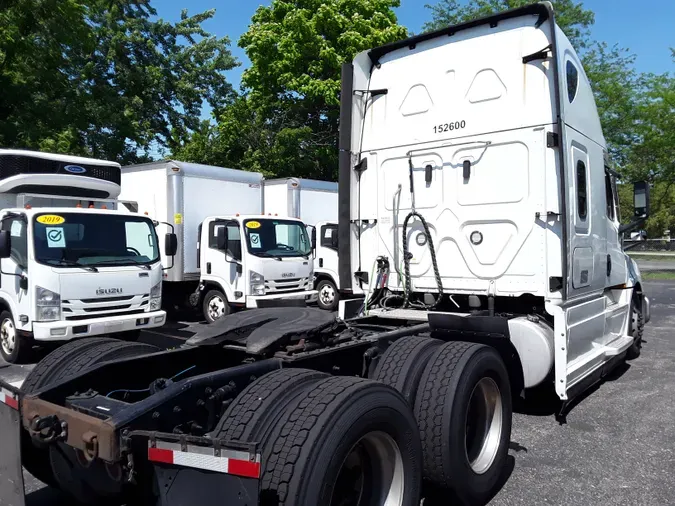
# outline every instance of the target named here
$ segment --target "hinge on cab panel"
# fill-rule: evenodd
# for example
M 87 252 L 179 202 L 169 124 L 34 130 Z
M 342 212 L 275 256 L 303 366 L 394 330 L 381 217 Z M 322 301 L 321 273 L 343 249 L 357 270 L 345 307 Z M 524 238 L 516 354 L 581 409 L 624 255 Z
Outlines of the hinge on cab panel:
M 557 147 L 559 144 L 559 137 L 557 133 L 553 132 L 547 132 L 547 146 L 548 148 Z

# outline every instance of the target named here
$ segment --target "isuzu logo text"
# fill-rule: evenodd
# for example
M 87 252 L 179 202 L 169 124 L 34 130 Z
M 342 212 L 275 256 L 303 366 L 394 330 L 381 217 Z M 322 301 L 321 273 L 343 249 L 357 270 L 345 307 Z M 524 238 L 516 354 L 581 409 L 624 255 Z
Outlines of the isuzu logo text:
M 99 288 L 95 291 L 97 295 L 109 295 L 122 294 L 124 289 L 120 288 Z
M 282 278 L 292 278 L 296 276 L 296 274 L 294 273 L 282 273 Z

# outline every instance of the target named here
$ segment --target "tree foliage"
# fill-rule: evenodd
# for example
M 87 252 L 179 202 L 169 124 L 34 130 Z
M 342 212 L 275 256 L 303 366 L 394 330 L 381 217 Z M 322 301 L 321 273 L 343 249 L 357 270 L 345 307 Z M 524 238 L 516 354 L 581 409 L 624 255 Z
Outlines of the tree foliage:
M 202 29 L 202 23 L 213 16 L 213 10 L 189 17 L 185 10 L 176 24 L 154 19 L 156 12 L 147 0 L 5 0 L 0 7 L 0 109 L 0 145 L 87 155 L 127 162 L 137 160 L 154 145 L 169 146 L 199 126 L 199 116 L 204 100 L 219 112 L 232 97 L 232 90 L 222 72 L 237 65 L 229 50 L 228 38 L 218 39 Z
M 273 0 L 270 6 L 259 7 L 252 19 L 250 26 L 239 42 L 251 61 L 251 67 L 244 72 L 242 79 L 245 94 L 217 118 L 218 126 L 201 132 L 186 145 L 176 150 L 176 156 L 194 156 L 197 152 L 192 143 L 201 142 L 210 159 L 220 160 L 220 165 L 228 165 L 280 175 L 332 179 L 337 178 L 339 99 L 341 64 L 352 60 L 358 52 L 407 36 L 407 30 L 398 24 L 392 8 L 399 6 L 399 0 Z M 207 145 L 202 140 L 207 137 L 214 142 Z

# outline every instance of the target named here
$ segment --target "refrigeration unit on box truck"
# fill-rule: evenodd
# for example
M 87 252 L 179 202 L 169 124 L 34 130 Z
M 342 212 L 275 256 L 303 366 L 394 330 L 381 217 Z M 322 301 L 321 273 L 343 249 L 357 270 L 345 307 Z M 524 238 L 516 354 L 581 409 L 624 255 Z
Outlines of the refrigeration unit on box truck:
M 160 246 L 152 220 L 124 209 L 117 199 L 120 189 L 120 165 L 112 162 L 30 151 L 0 150 L 0 266 L 0 350 L 3 358 L 10 363 L 30 359 L 33 344 L 56 343 L 78 338 L 108 334 L 135 340 L 142 329 L 160 326 L 165 323 L 165 312 L 161 310 L 161 281 Z
M 166 228 L 174 230 L 178 238 L 178 248 L 174 262 L 168 262 L 163 285 L 165 302 L 172 307 L 199 307 L 208 321 L 214 321 L 235 308 L 249 308 L 291 300 L 308 300 L 316 295 L 311 286 L 312 266 L 305 249 L 311 249 L 306 230 L 298 220 L 263 215 L 263 177 L 260 173 L 169 160 L 122 167 L 122 197 L 137 203 L 139 213 L 146 214 L 158 222 L 158 229 Z M 225 238 L 217 236 L 222 228 L 228 234 Z
M 284 215 L 300 219 L 308 226 L 312 239 L 314 255 L 314 286 L 317 291 L 317 303 L 322 309 L 333 310 L 337 307 L 339 299 L 338 291 L 339 287 L 337 241 L 338 187 L 337 183 L 324 181 L 296 178 L 283 178 L 279 179 L 264 180 L 265 199 L 265 213 Z

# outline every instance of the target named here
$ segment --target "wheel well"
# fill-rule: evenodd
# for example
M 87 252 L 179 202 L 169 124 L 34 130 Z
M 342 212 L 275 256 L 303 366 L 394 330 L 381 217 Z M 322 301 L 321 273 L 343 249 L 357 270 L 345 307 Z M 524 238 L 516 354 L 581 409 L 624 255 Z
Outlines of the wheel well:
M 219 283 L 212 281 L 207 281 L 203 283 L 202 298 L 201 296 L 202 300 L 206 294 L 209 290 L 217 290 L 221 292 L 226 298 L 227 296 L 224 289 Z
M 318 285 L 320 281 L 327 280 L 331 282 L 335 285 L 336 284 L 334 280 L 331 275 L 324 273 L 317 273 L 316 275 L 315 273 L 315 278 L 314 287 L 316 288 Z
M 10 306 L 2 299 L 0 299 L 0 312 L 5 310 L 10 312 L 10 313 L 12 312 Z

